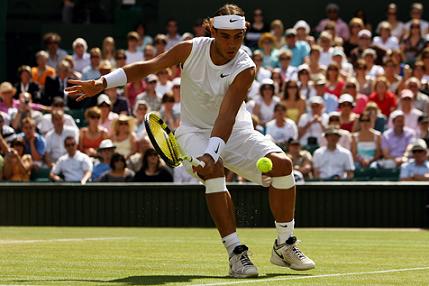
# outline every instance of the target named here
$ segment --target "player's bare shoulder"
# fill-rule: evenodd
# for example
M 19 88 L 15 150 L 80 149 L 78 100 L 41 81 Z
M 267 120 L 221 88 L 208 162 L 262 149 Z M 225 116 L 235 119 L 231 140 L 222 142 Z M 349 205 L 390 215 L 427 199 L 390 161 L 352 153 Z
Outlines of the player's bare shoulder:
M 191 53 L 193 44 L 192 40 L 187 40 L 189 41 L 184 41 L 177 44 L 169 51 L 171 53 L 177 58 L 179 62 L 183 64 Z

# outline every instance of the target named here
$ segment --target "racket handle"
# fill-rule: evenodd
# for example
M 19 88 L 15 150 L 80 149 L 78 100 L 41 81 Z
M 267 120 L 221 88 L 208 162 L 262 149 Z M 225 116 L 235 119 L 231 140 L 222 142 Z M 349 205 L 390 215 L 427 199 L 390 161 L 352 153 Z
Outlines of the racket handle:
M 190 162 L 192 166 L 196 167 L 200 166 L 204 168 L 205 166 L 205 162 L 204 162 L 192 157 L 190 161 Z

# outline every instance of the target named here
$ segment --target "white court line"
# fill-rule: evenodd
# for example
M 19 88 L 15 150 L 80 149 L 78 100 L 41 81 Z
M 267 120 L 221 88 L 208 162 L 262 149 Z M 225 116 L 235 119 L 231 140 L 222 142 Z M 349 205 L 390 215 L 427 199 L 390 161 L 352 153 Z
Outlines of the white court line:
M 416 271 L 429 269 L 429 266 L 425 267 L 408 268 L 402 269 L 395 269 L 375 271 L 365 272 L 358 272 L 340 273 L 326 274 L 309 276 L 299 277 L 289 277 L 277 278 L 257 279 L 253 280 L 241 281 L 231 282 L 233 281 L 226 282 L 222 282 L 203 284 L 191 284 L 194 286 L 215 286 L 222 285 L 245 284 L 249 284 L 269 282 L 275 281 L 298 280 L 310 279 L 321 278 L 331 277 L 350 276 L 364 275 L 377 274 L 391 273 L 411 271 Z
M 135 237 L 95 237 L 93 238 L 72 238 L 56 239 L 36 240 L 0 240 L 0 244 L 29 244 L 33 243 L 60 242 L 72 242 L 93 241 L 98 241 L 113 240 L 132 239 Z

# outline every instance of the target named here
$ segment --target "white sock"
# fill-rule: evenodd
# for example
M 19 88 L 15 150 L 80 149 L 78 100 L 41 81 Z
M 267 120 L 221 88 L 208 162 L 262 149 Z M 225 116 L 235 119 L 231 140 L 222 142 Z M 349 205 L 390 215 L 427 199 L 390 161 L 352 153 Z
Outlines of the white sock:
M 222 241 L 228 253 L 229 257 L 231 257 L 233 253 L 233 251 L 235 247 L 240 245 L 241 244 L 237 234 L 238 233 L 234 232 L 222 238 Z
M 275 222 L 276 229 L 278 234 L 277 243 L 278 245 L 281 244 L 285 243 L 293 234 L 294 226 L 295 222 L 293 218 L 292 221 L 288 222 Z

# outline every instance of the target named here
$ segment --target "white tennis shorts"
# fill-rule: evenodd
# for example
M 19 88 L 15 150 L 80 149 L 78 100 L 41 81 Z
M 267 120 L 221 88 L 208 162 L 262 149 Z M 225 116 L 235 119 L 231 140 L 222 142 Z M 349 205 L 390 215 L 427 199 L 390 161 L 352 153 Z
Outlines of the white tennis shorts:
M 259 132 L 252 129 L 234 129 L 221 154 L 224 166 L 233 172 L 255 183 L 262 185 L 261 178 L 261 172 L 257 169 L 256 164 L 258 159 L 270 153 L 277 152 L 284 152 L 276 145 Z M 207 130 L 197 129 L 193 127 L 181 126 L 176 130 L 175 135 L 180 146 L 185 153 L 196 158 L 203 155 L 208 143 L 211 134 L 211 130 Z

